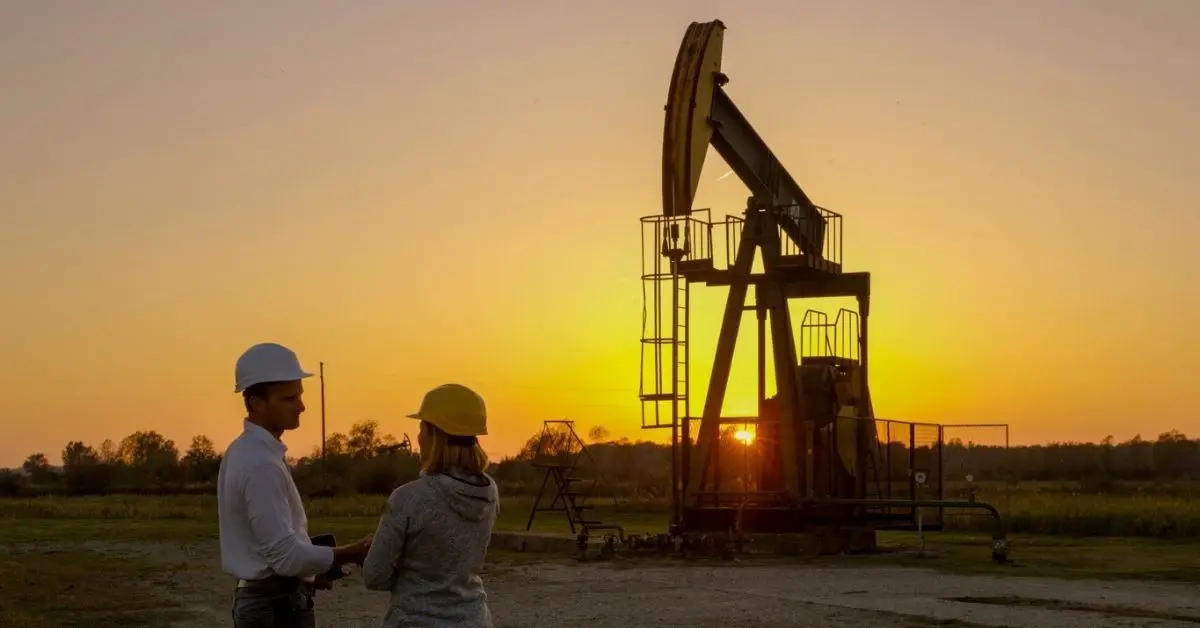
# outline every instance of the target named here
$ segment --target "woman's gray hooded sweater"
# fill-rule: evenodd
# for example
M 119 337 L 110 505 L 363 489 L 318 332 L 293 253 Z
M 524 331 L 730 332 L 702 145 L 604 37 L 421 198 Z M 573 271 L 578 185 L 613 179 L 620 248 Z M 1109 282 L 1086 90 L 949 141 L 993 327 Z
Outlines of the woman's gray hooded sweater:
M 499 508 L 498 489 L 489 475 L 468 477 L 452 474 L 424 474 L 419 478 L 398 487 L 390 495 L 362 569 L 362 575 L 368 590 L 391 590 L 390 605 L 380 625 L 386 627 L 440 627 L 489 628 L 493 625 L 480 575 Z

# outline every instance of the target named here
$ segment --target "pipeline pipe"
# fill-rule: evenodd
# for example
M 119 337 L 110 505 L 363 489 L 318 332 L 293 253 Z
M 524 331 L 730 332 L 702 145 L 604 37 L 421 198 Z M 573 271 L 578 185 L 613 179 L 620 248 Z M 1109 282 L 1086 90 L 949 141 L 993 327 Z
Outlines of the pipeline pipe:
M 883 499 L 825 498 L 819 499 L 804 500 L 802 504 L 823 505 L 849 505 L 890 507 L 927 507 L 948 508 L 981 509 L 987 511 L 993 518 L 996 524 L 993 534 L 994 540 L 1002 540 L 1006 535 L 1001 516 L 997 508 L 985 502 L 975 501 Z
M 993 540 L 993 560 L 997 562 L 1005 562 L 1007 558 L 1008 544 L 1003 520 L 997 508 L 985 502 L 973 501 L 868 499 L 847 499 L 830 498 L 822 499 L 804 500 L 803 504 L 816 505 L 830 505 L 898 507 L 911 507 L 915 508 L 924 507 L 978 509 L 987 511 L 994 519 Z

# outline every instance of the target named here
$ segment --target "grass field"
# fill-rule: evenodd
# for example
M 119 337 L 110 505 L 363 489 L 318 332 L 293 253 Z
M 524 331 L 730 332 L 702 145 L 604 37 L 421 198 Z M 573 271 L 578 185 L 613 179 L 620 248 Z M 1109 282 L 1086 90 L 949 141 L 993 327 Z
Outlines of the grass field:
M 0 543 L 33 542 L 94 538 L 96 530 L 105 529 L 123 539 L 148 539 L 217 538 L 217 516 L 215 496 L 202 495 L 156 496 L 117 496 L 98 497 L 44 497 L 24 499 L 0 499 Z M 373 532 L 385 498 L 380 496 L 359 496 L 313 500 L 307 503 L 310 533 L 330 531 L 342 539 Z M 625 505 L 619 512 L 611 508 L 598 508 L 598 516 L 607 519 L 617 518 L 630 532 L 662 532 L 666 525 L 666 507 L 661 503 L 653 502 L 642 505 Z M 503 500 L 498 529 L 517 530 L 525 528 L 533 499 L 519 497 Z M 563 512 L 542 512 L 535 519 L 534 530 L 550 532 L 568 532 L 568 527 Z
M 0 627 L 49 628 L 76 626 L 125 626 L 162 625 L 183 615 L 178 607 L 164 599 L 162 586 L 167 584 L 160 566 L 141 560 L 123 560 L 101 552 L 65 550 L 59 549 L 7 551 L 0 563 Z
M 1200 502 L 1192 499 L 1189 493 L 1144 491 L 1131 491 L 1118 495 L 1072 492 L 1060 484 L 1031 484 L 1007 490 L 993 486 L 982 486 L 978 498 L 999 507 L 1010 531 L 1018 534 L 1186 539 L 1200 538 Z M 22 499 L 0 499 L 0 519 L 81 519 L 158 520 L 175 519 L 215 521 L 215 496 L 201 495 L 170 496 L 45 497 Z M 313 520 L 339 522 L 348 518 L 377 517 L 384 500 L 382 496 L 357 496 L 309 501 L 308 513 Z M 644 522 L 651 531 L 665 528 L 667 505 L 661 501 L 623 502 L 618 516 L 635 527 Z M 513 529 L 524 527 L 531 500 L 528 496 L 511 496 L 503 498 L 501 526 Z M 986 517 L 953 515 L 947 510 L 947 522 L 953 529 L 980 532 L 990 530 L 990 522 Z M 559 513 L 539 513 L 535 526 L 539 529 L 561 525 Z M 966 493 L 959 487 L 948 487 L 946 498 L 958 498 Z M 611 517 L 618 513 L 601 510 Z
M 1150 494 L 1146 495 L 1112 496 L 1091 494 L 1065 494 L 1026 492 L 1015 492 L 1007 498 L 997 495 L 980 497 L 1000 508 L 1008 529 L 1012 532 L 1080 537 L 1099 536 L 1177 539 L 1197 538 L 1200 534 L 1200 507 L 1196 502 L 1186 498 Z M 947 523 L 953 527 L 981 530 L 989 523 L 981 518 L 951 515 L 948 511 Z
M 0 614 L 0 627 L 99 625 L 126 626 L 159 625 L 184 612 L 169 596 L 193 578 L 212 577 L 213 568 L 180 556 L 166 567 L 135 558 L 139 548 L 185 543 L 211 553 L 217 539 L 215 500 L 212 496 L 112 496 L 104 497 L 0 499 L 0 547 L 7 547 L 0 562 L 0 605 L 18 611 Z M 918 566 L 960 573 L 1079 578 L 1200 581 L 1200 543 L 1185 539 L 1185 531 L 1196 525 L 1195 510 L 1187 500 L 1030 494 L 1013 496 L 1009 504 L 1013 565 L 998 567 L 989 561 L 988 535 L 970 530 L 928 534 L 926 558 L 907 553 L 880 556 L 804 559 L 820 565 L 863 565 Z M 316 500 L 309 504 L 310 532 L 333 532 L 340 539 L 353 539 L 374 531 L 383 497 L 367 496 Z M 598 519 L 615 522 L 634 532 L 663 532 L 667 517 L 663 503 L 650 503 L 596 509 Z M 531 499 L 518 497 L 504 500 L 498 529 L 524 530 Z M 563 513 L 539 513 L 533 530 L 567 532 Z M 913 547 L 916 541 L 914 533 L 882 533 L 879 542 L 886 547 Z M 1096 535 L 1097 530 L 1124 530 L 1139 533 L 1125 538 Z M 497 551 L 498 560 L 511 559 Z
M 1025 575 L 1162 578 L 1200 580 L 1200 543 L 1186 533 L 1199 523 L 1195 507 L 1186 499 L 1015 494 L 1006 513 L 1017 571 Z M 0 500 L 0 543 L 21 545 L 86 541 L 92 539 L 143 541 L 214 540 L 218 537 L 215 496 L 163 496 L 51 497 Z M 987 562 L 990 520 L 983 516 L 957 520 L 959 527 L 927 535 L 926 543 L 940 558 L 914 559 L 923 565 L 971 571 L 991 568 Z M 340 539 L 353 539 L 374 531 L 384 499 L 378 495 L 312 500 L 308 506 L 311 533 L 332 532 Z M 621 524 L 629 532 L 665 532 L 668 514 L 662 501 L 597 507 L 593 512 L 598 519 Z M 524 496 L 505 499 L 497 529 L 524 530 L 532 500 Z M 569 530 L 563 512 L 545 512 L 537 514 L 533 530 L 564 533 Z M 880 533 L 881 545 L 914 546 L 915 534 L 910 532 Z

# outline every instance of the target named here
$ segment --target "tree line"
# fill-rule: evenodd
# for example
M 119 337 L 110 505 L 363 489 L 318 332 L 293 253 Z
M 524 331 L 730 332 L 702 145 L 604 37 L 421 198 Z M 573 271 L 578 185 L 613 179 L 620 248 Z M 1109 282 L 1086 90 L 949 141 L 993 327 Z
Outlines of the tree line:
M 1099 442 L 1059 442 L 1031 445 L 1007 446 L 992 439 L 984 444 L 956 436 L 940 442 L 936 435 L 880 435 L 875 448 L 875 460 L 869 463 L 868 478 L 902 480 L 915 470 L 941 476 L 946 485 L 974 483 L 1069 483 L 1072 491 L 1114 493 L 1133 485 L 1144 487 L 1148 482 L 1169 485 L 1200 478 L 1200 439 L 1191 439 L 1175 429 L 1148 441 L 1139 435 L 1120 443 L 1110 436 Z M 563 461 L 577 459 L 582 469 L 576 475 L 596 474 L 615 492 L 622 495 L 665 496 L 669 490 L 671 471 L 670 448 L 656 443 L 609 439 L 603 427 L 593 428 L 586 438 L 572 437 L 572 431 L 562 426 L 554 426 L 530 438 L 518 454 L 500 462 L 492 472 L 510 493 L 536 492 L 545 472 L 537 464 L 549 457 Z M 717 444 L 723 486 L 748 485 L 758 474 L 755 445 L 739 440 L 736 426 L 723 428 Z M 586 442 L 586 452 L 581 452 L 581 444 Z
M 946 482 L 963 482 L 969 475 L 975 482 L 1073 482 L 1084 490 L 1112 491 L 1122 482 L 1172 482 L 1200 477 L 1200 442 L 1172 429 L 1149 441 L 1138 436 L 1120 443 L 1109 437 L 1098 443 L 1056 443 L 1007 447 L 953 438 L 938 446 L 936 437 L 912 447 L 906 438 L 880 439 L 876 464 L 894 477 L 905 477 L 912 468 L 943 473 Z M 69 441 L 59 455 L 61 466 L 53 465 L 45 452 L 30 454 L 19 470 L 0 471 L 0 495 L 147 493 L 213 493 L 221 458 L 209 437 L 197 434 L 182 454 L 175 442 L 154 431 L 137 431 L 116 442 L 107 439 L 96 448 L 80 441 Z M 575 461 L 580 475 L 598 478 L 615 494 L 653 498 L 667 495 L 671 472 L 670 448 L 660 443 L 611 438 L 603 427 L 597 426 L 582 436 L 563 424 L 553 424 L 529 437 L 517 454 L 494 461 L 488 470 L 509 494 L 534 493 L 543 482 L 546 460 Z M 305 456 L 288 459 L 301 492 L 312 497 L 348 494 L 384 494 L 419 474 L 419 460 L 407 436 L 400 439 L 382 431 L 376 421 L 363 421 L 326 439 L 324 463 L 318 446 Z M 721 432 L 719 448 L 723 481 L 743 482 L 754 476 L 754 445 L 738 438 L 733 427 Z
M 98 495 L 115 493 L 160 494 L 214 493 L 222 456 L 207 435 L 196 435 L 182 455 L 176 443 L 155 431 L 137 431 L 116 442 L 106 439 L 98 448 L 79 441 L 69 441 L 60 454 L 61 466 L 55 466 L 45 452 L 29 454 L 19 470 L 0 470 L 0 496 L 38 495 L 43 494 Z M 401 482 L 417 477 L 420 464 L 406 435 L 402 440 L 381 431 L 377 421 L 363 421 L 352 426 L 348 432 L 331 434 L 326 439 L 323 465 L 321 447 L 315 447 L 307 456 L 287 458 L 298 487 L 309 496 L 350 493 L 386 494 Z

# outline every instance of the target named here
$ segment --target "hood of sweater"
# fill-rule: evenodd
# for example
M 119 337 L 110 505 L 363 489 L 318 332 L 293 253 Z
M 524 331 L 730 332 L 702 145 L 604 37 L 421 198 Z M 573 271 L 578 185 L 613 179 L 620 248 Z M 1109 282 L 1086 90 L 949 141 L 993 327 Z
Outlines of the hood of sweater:
M 468 477 L 452 473 L 442 473 L 425 476 L 434 489 L 445 501 L 450 510 L 465 520 L 475 522 L 483 520 L 494 512 L 494 506 L 498 499 L 498 493 L 493 480 L 485 474 L 480 476 Z

